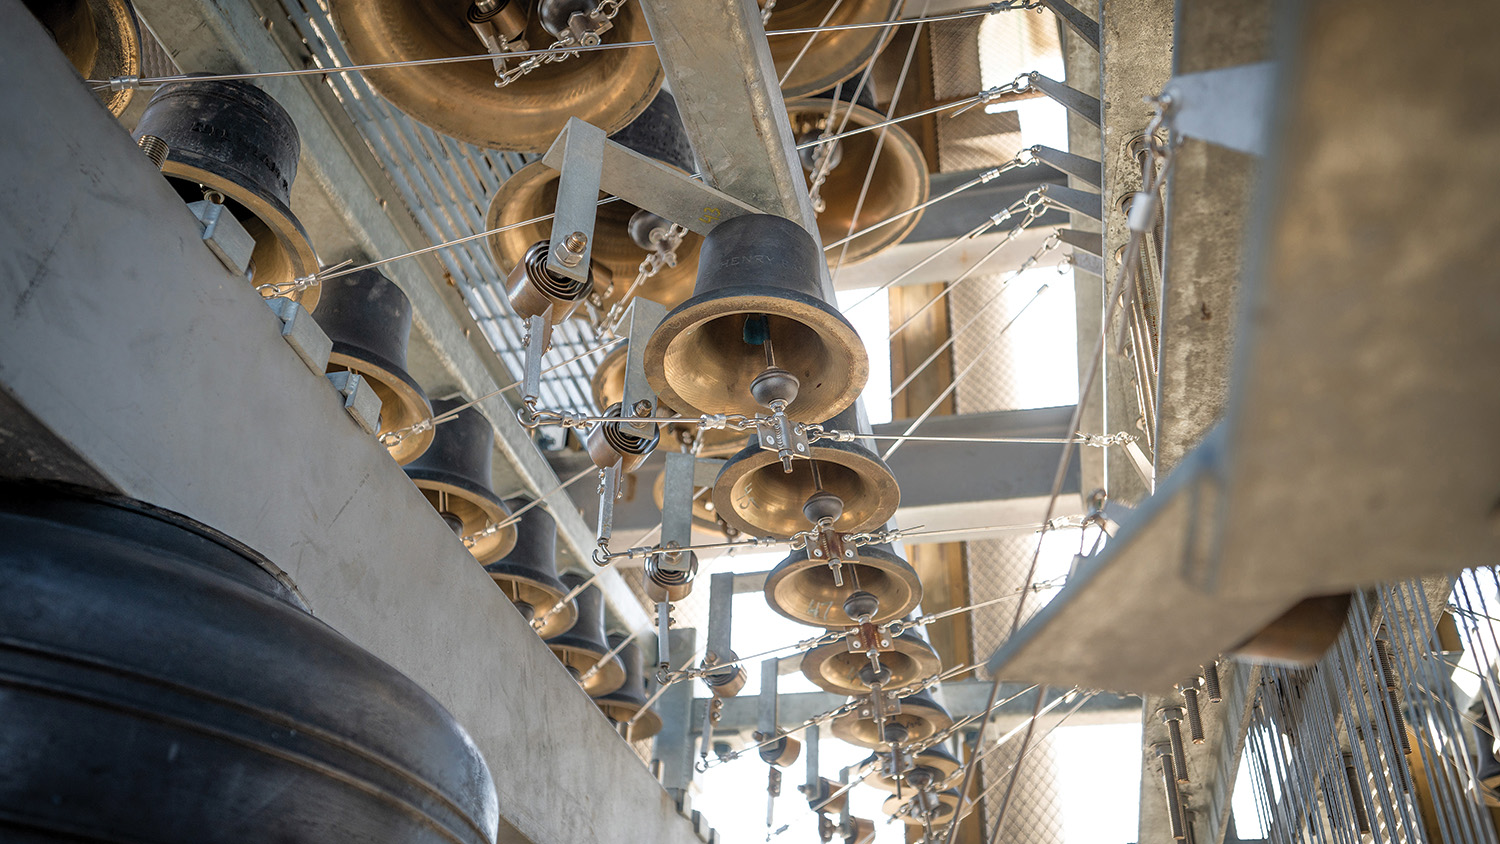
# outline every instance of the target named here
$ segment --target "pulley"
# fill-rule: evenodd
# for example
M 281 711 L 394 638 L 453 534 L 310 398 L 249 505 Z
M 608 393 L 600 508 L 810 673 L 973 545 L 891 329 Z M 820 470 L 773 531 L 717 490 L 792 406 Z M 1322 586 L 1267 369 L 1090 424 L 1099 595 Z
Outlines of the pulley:
M 609 279 L 597 279 L 588 300 L 596 307 L 606 308 L 620 301 L 635 280 L 641 264 L 666 234 L 671 222 L 622 200 L 598 206 L 593 230 L 592 259 L 612 274 Z M 695 170 L 692 150 L 671 94 L 661 90 L 646 110 L 610 139 L 686 174 Z M 490 202 L 484 228 L 490 230 L 551 215 L 556 207 L 560 173 L 538 160 L 521 168 L 504 181 Z M 675 248 L 675 265 L 662 265 L 634 294 L 672 308 L 692 295 L 701 236 L 688 231 Z M 533 243 L 550 239 L 553 221 L 547 219 L 492 234 L 487 242 L 500 267 L 511 267 L 519 264 Z
M 646 560 L 644 568 L 645 578 L 644 587 L 648 597 L 653 603 L 662 604 L 674 603 L 687 597 L 691 592 L 698 568 L 698 561 L 695 551 L 679 551 L 666 554 L 653 554 Z M 687 561 L 682 565 L 669 565 L 684 555 Z M 667 560 L 669 554 L 673 560 Z
M 614 724 L 624 729 L 623 736 L 628 741 L 634 742 L 654 737 L 662 728 L 662 719 L 654 711 L 646 707 L 648 696 L 648 679 L 643 670 L 643 661 L 640 649 L 633 641 L 626 644 L 617 655 L 625 669 L 625 681 L 620 690 L 594 698 L 596 703 L 607 718 Z M 608 639 L 611 649 L 618 647 L 626 637 L 617 633 L 610 633 Z M 639 714 L 634 724 L 624 726 Z
M 618 465 L 622 473 L 634 472 L 654 451 L 659 441 L 660 435 L 659 427 L 654 423 L 646 423 L 645 432 L 623 421 L 597 422 L 585 439 L 585 448 L 596 466 L 602 469 Z M 617 403 L 606 409 L 602 416 L 619 419 L 621 415 L 621 406 Z
M 1250 662 L 1299 667 L 1310 667 L 1317 663 L 1343 630 L 1351 602 L 1351 597 L 1348 593 L 1308 598 L 1299 602 L 1250 638 L 1231 651 L 1235 656 Z
M 137 77 L 141 75 L 142 59 L 140 33 L 136 15 L 130 0 L 24 0 L 25 6 L 50 33 L 67 59 L 84 79 L 106 80 L 121 77 Z M 133 88 L 106 89 L 95 91 L 95 95 L 116 118 L 125 112 L 132 97 Z
M 211 844 L 248 840 L 311 844 L 330 841 L 329 818 L 337 818 L 340 841 L 431 842 L 437 829 L 454 844 L 490 844 L 499 817 L 493 784 L 484 760 L 463 727 L 422 687 L 312 615 L 268 559 L 210 527 L 148 504 L 60 484 L 0 484 L 0 609 L 0 675 L 6 679 L 0 714 L 0 841 L 21 842 L 129 841 L 144 844 Z
M 529 59 L 505 57 L 509 50 L 549 48 L 569 24 L 568 9 L 536 9 L 537 4 L 523 0 L 469 3 L 462 0 L 333 0 L 329 3 L 335 27 L 355 65 L 493 53 L 497 62 L 474 61 L 402 67 L 362 72 L 373 88 L 408 116 L 440 132 L 486 148 L 519 152 L 544 152 L 572 116 L 612 134 L 623 128 L 649 105 L 665 77 L 654 49 L 585 51 L 556 62 L 531 61 L 534 69 L 501 86 L 500 74 L 519 72 Z M 652 37 L 638 2 L 624 2 L 606 29 L 591 22 L 583 35 L 607 43 L 650 41 Z M 500 27 L 490 28 L 485 17 L 513 6 L 525 12 L 526 22 L 519 38 L 509 37 L 500 45 L 498 37 L 515 34 L 514 12 L 507 12 Z M 578 5 L 547 1 L 542 6 Z M 588 10 L 597 10 L 601 3 L 588 2 Z
M 798 739 L 788 735 L 780 735 L 760 747 L 757 752 L 762 761 L 774 766 L 784 768 L 788 767 L 799 758 L 802 745 Z M 759 741 L 766 741 L 768 737 L 763 737 L 759 732 L 753 736 Z
M 662 426 L 663 438 L 687 451 L 697 442 L 696 455 L 704 457 L 723 457 L 739 451 L 746 443 L 746 434 L 726 428 L 703 430 L 697 424 L 683 423 L 667 423 Z M 591 392 L 596 408 L 603 410 L 623 400 L 625 368 L 628 350 L 623 344 L 606 354 L 591 378 Z M 657 407 L 657 416 L 674 416 L 676 412 L 659 400 Z M 712 499 L 706 495 L 695 504 L 708 502 Z M 656 504 L 662 505 L 659 496 Z
M 908 798 L 894 794 L 883 802 L 882 810 L 893 816 L 903 811 L 901 819 L 909 825 L 918 826 L 945 823 L 952 817 L 959 807 L 961 799 L 956 788 L 940 792 L 920 791 L 914 793 Z
M 363 270 L 322 282 L 322 296 L 314 319 L 333 342 L 328 371 L 351 370 L 361 375 L 381 400 L 380 433 L 404 429 L 432 417 L 432 407 L 421 387 L 407 371 L 406 355 L 412 320 L 411 303 L 399 287 L 375 270 Z M 407 435 L 388 449 L 398 464 L 409 464 L 429 447 L 438 427 Z
M 865 761 L 865 765 L 880 765 L 874 772 L 864 780 L 866 784 L 883 791 L 894 793 L 898 790 L 895 773 L 904 778 L 915 772 L 920 772 L 933 787 L 940 788 L 961 769 L 961 763 L 940 744 L 936 744 L 916 754 L 907 770 L 891 773 L 885 757 L 872 755 Z M 903 793 L 915 783 L 915 777 L 912 782 L 903 788 Z
M 552 516 L 540 506 L 534 506 L 517 517 L 515 546 L 504 557 L 484 567 L 495 582 L 529 622 L 562 601 L 569 590 L 558 577 L 555 564 L 556 544 L 556 524 Z M 550 615 L 537 633 L 543 640 L 566 633 L 574 624 L 578 615 L 577 605 L 569 600 L 558 610 Z M 525 498 L 512 498 L 505 501 L 506 508 L 515 511 L 533 502 Z
M 469 539 L 469 550 L 482 565 L 494 562 L 511 551 L 517 543 L 515 525 L 496 530 L 492 528 L 508 519 L 510 511 L 490 486 L 495 433 L 489 422 L 476 408 L 469 407 L 437 427 L 431 445 L 420 457 L 404 467 L 406 473 L 456 534 Z M 440 415 L 467 403 L 467 398 L 457 398 L 433 401 L 433 414 Z
M 591 697 L 600 697 L 619 691 L 626 682 L 626 668 L 618 655 L 604 659 L 611 649 L 606 639 L 604 610 L 602 593 L 596 585 L 590 585 L 575 598 L 578 610 L 577 622 L 567 632 L 545 641 L 548 647 Z M 563 584 L 571 591 L 589 578 L 574 572 L 565 572 L 561 577 Z
M 747 683 L 747 674 L 743 666 L 737 663 L 738 657 L 733 651 L 729 651 L 721 657 L 720 662 L 733 663 L 716 667 L 707 665 L 701 678 L 715 697 L 727 699 L 737 696 Z
M 905 616 L 916 608 L 921 601 L 923 589 L 916 571 L 887 544 L 853 546 L 856 556 L 840 563 L 842 585 L 836 584 L 833 571 L 826 560 L 812 558 L 806 549 L 796 550 L 769 572 L 764 589 L 767 602 L 776 613 L 800 623 L 826 627 L 845 627 L 858 623 L 845 609 L 846 600 L 856 591 L 864 591 L 874 596 L 879 604 L 871 617 L 872 623 L 880 624 Z
M 148 135 L 163 139 L 169 148 L 161 170 L 185 201 L 206 199 L 224 204 L 253 238 L 253 284 L 288 284 L 317 272 L 320 265 L 308 236 L 290 208 L 290 195 L 300 156 L 300 138 L 289 114 L 268 94 L 246 80 L 171 82 L 158 87 L 137 124 L 135 139 Z M 317 284 L 290 295 L 310 312 L 315 308 L 321 291 Z
M 890 29 L 874 27 L 817 33 L 806 36 L 785 36 L 768 38 L 770 51 L 785 99 L 791 100 L 825 90 L 860 73 L 871 60 L 889 35 Z M 880 22 L 894 19 L 900 0 L 777 0 L 767 25 L 767 30 L 776 30 Z M 761 7 L 767 5 L 766 0 L 760 0 Z
M 866 673 L 871 664 L 867 653 L 850 651 L 845 641 L 839 641 L 818 646 L 804 654 L 801 664 L 802 673 L 819 688 L 832 693 L 853 696 L 866 694 L 870 689 Z M 941 661 L 930 645 L 911 629 L 891 639 L 892 648 L 879 652 L 880 666 L 890 674 L 882 684 L 888 688 L 905 686 L 935 675 L 941 671 Z M 903 712 L 907 705 L 903 700 Z
M 923 689 L 900 699 L 900 713 L 886 717 L 886 727 L 889 732 L 893 726 L 905 731 L 901 743 L 922 741 L 951 726 L 953 722 L 946 710 L 932 698 L 931 693 Z M 831 730 L 835 737 L 854 745 L 881 750 L 888 742 L 883 741 L 875 718 L 856 710 L 835 718 Z
M 703 241 L 694 296 L 667 314 L 647 343 L 644 357 L 647 380 L 666 404 L 685 414 L 726 413 L 759 414 L 765 409 L 751 385 L 769 373 L 786 372 L 793 378 L 795 395 L 786 403 L 785 414 L 797 420 L 826 420 L 853 404 L 868 379 L 867 351 L 851 323 L 822 298 L 819 269 L 824 262 L 821 248 L 806 231 L 786 218 L 754 213 L 720 223 Z
M 815 783 L 805 783 L 797 788 L 806 798 L 810 809 L 819 813 L 842 813 L 848 804 L 849 791 L 845 790 L 840 794 L 834 795 L 842 788 L 842 784 L 820 776 Z
M 816 209 L 821 243 L 830 244 L 927 201 L 930 192 L 927 162 L 916 140 L 898 125 L 892 125 L 803 150 L 800 156 Z M 883 114 L 862 105 L 842 101 L 835 105 L 821 96 L 786 104 L 793 135 L 799 144 L 842 132 L 850 132 L 886 121 Z M 842 259 L 844 265 L 867 259 L 902 241 L 915 228 L 923 213 L 917 212 L 857 237 L 827 253 L 831 262 Z
M 724 463 L 712 492 L 716 512 L 731 526 L 750 535 L 787 538 L 816 526 L 806 510 L 816 493 L 832 493 L 842 502 L 841 513 L 834 517 L 832 528 L 839 533 L 854 533 L 880 527 L 891 519 L 900 503 L 900 488 L 889 466 L 864 444 L 824 439 L 810 444 L 807 460 L 791 460 L 791 472 L 787 472 L 776 451 L 762 447 L 761 433 L 752 434 L 749 445 Z M 853 406 L 823 424 L 826 429 L 852 430 L 857 420 Z
M 568 318 L 586 298 L 597 284 L 609 284 L 610 278 L 609 271 L 595 262 L 591 262 L 587 281 L 580 282 L 554 272 L 547 267 L 549 240 L 539 240 L 528 248 L 506 277 L 506 288 L 510 303 L 517 315 L 523 318 L 545 315 L 550 307 L 550 324 L 554 325 Z M 575 248 L 582 249 L 581 242 Z

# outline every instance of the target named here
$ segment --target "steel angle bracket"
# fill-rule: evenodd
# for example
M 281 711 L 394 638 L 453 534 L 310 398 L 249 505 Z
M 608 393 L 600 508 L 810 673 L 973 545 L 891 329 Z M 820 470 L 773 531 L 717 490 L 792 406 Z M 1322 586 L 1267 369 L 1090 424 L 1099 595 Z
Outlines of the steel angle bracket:
M 558 236 L 566 237 L 575 214 L 587 213 L 590 239 L 594 210 L 599 190 L 659 215 L 700 235 L 707 235 L 719 222 L 741 216 L 765 212 L 706 184 L 690 178 L 681 172 L 605 138 L 601 129 L 572 117 L 542 159 L 543 163 L 563 174 L 559 189 L 558 216 L 552 227 L 554 251 L 558 245 Z M 570 170 L 576 167 L 578 176 L 587 180 L 591 174 L 598 173 L 597 181 L 590 182 L 596 191 L 586 197 L 568 195 L 569 217 L 563 222 L 564 192 Z M 590 141 L 575 143 L 573 138 L 587 135 Z M 581 161 L 579 155 L 593 155 L 592 162 Z M 586 213 L 572 203 L 587 204 Z
M 1102 105 L 1099 99 L 1036 72 L 1028 74 L 1029 85 L 1038 89 L 1070 111 L 1098 127 L 1102 125 Z
M 651 300 L 635 297 L 630 305 L 626 322 L 628 327 L 621 418 L 627 420 L 637 417 L 654 417 L 657 411 L 657 395 L 647 381 L 644 370 L 644 350 L 652 334 L 666 314 L 666 306 Z M 641 431 L 647 431 L 657 423 L 626 421 L 634 428 Z
M 1169 80 L 1163 90 L 1164 96 L 1170 97 L 1170 117 L 1173 131 L 1178 134 L 1258 156 L 1265 155 L 1272 108 L 1271 92 L 1275 83 L 1275 62 L 1261 62 L 1178 76 Z
M 562 164 L 552 166 L 560 172 L 554 218 L 552 222 L 547 264 L 548 270 L 580 282 L 588 281 L 598 198 L 600 188 L 603 147 L 608 142 L 602 130 L 575 119 L 568 124 L 578 123 L 581 128 L 560 134 L 549 152 L 561 150 L 559 157 Z
M 691 546 L 692 506 L 695 488 L 712 487 L 725 461 L 698 457 L 682 452 L 666 453 L 664 467 L 661 543 L 662 548 Z M 683 555 L 662 555 L 659 564 L 661 569 L 668 571 L 686 571 L 690 565 Z

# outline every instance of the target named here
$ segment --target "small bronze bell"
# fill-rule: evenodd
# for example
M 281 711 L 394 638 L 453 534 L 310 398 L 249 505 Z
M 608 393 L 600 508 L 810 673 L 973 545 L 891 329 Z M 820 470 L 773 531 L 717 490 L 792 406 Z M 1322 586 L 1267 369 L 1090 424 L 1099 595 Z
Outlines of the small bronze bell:
M 961 802 L 959 793 L 955 788 L 940 792 L 923 791 L 912 793 L 909 797 L 904 794 L 900 796 L 894 794 L 885 800 L 882 806 L 883 811 L 893 816 L 907 807 L 901 818 L 907 825 L 920 826 L 929 823 L 933 824 L 944 823 L 955 814 Z
M 785 99 L 791 100 L 825 90 L 860 73 L 873 58 L 888 36 L 889 29 L 873 27 L 820 32 L 813 35 L 773 36 L 767 39 L 778 78 L 784 78 L 781 87 Z M 774 7 L 766 26 L 767 31 L 882 22 L 895 18 L 898 0 L 781 0 Z
M 596 697 L 596 703 L 610 721 L 617 725 L 625 725 L 640 712 L 640 716 L 624 733 L 625 740 L 633 742 L 654 737 L 662 728 L 662 720 L 654 711 L 646 707 L 648 696 L 647 678 L 643 671 L 643 660 L 639 646 L 633 641 L 621 648 L 618 657 L 624 666 L 626 678 L 623 686 L 615 692 Z M 626 637 L 621 634 L 611 633 L 608 638 L 611 649 L 617 646 Z
M 518 516 L 515 546 L 504 557 L 484 567 L 495 582 L 529 622 L 540 613 L 545 613 L 565 597 L 568 591 L 557 575 L 555 563 L 556 525 L 553 517 L 540 506 L 535 506 Z M 537 633 L 543 640 L 566 633 L 576 621 L 578 612 L 576 604 L 571 600 L 549 616 Z M 507 508 L 514 511 L 531 503 L 530 499 L 514 498 L 505 502 Z
M 643 259 L 653 251 L 652 231 L 670 226 L 670 222 L 621 200 L 597 207 L 591 254 L 594 261 L 611 272 L 610 279 L 597 279 L 589 298 L 596 308 L 606 308 L 619 301 L 634 282 Z M 648 108 L 610 139 L 687 174 L 694 170 L 693 153 L 672 95 L 662 90 Z M 538 160 L 520 169 L 503 182 L 489 204 L 484 227 L 487 231 L 553 214 L 556 207 L 560 173 Z M 676 248 L 676 266 L 663 266 L 637 289 L 636 295 L 672 308 L 692 295 L 701 236 L 688 231 Z M 552 222 L 548 219 L 493 234 L 486 241 L 501 268 L 519 264 L 533 243 L 550 239 Z
M 923 741 L 952 726 L 953 720 L 944 708 L 934 700 L 927 690 L 923 689 L 900 699 L 901 712 L 886 718 L 886 736 L 884 741 L 878 733 L 876 719 L 867 715 L 862 715 L 856 710 L 840 716 L 834 720 L 831 731 L 835 737 L 854 745 L 881 750 L 892 740 L 903 743 Z
M 419 457 L 403 469 L 457 535 L 475 538 L 469 550 L 482 565 L 495 562 L 517 545 L 515 525 L 490 533 L 483 533 L 488 527 L 503 523 L 511 513 L 491 486 L 494 433 L 489 421 L 473 407 L 460 411 L 454 418 L 436 426 L 432 445 Z M 439 415 L 467 403 L 466 398 L 433 401 L 434 414 Z
M 402 429 L 432 417 L 432 407 L 418 382 L 406 371 L 406 355 L 412 320 L 411 303 L 397 285 L 374 270 L 364 270 L 322 282 L 322 296 L 315 320 L 333 342 L 328 371 L 351 370 L 361 375 L 381 400 L 380 433 Z M 429 448 L 437 427 L 404 436 L 399 443 L 387 448 L 399 464 L 408 464 Z
M 828 492 L 838 497 L 843 510 L 832 526 L 840 533 L 854 533 L 883 526 L 892 518 L 900 502 L 900 488 L 887 463 L 860 441 L 819 440 L 811 445 L 809 460 L 793 460 L 791 473 L 785 471 L 775 450 L 761 449 L 758 436 L 752 433 L 749 445 L 727 461 L 716 479 L 712 496 L 718 515 L 732 527 L 754 536 L 786 538 L 815 526 L 804 510 L 815 493 Z M 853 406 L 823 424 L 830 430 L 853 430 L 856 422 Z
M 870 661 L 866 653 L 850 651 L 847 642 L 839 641 L 818 646 L 804 654 L 801 664 L 802 673 L 817 686 L 832 693 L 856 696 L 868 693 L 870 689 L 869 677 Z M 892 649 L 880 651 L 880 665 L 891 674 L 884 684 L 886 688 L 902 687 L 935 675 L 941 671 L 941 661 L 930 645 L 911 629 L 892 639 Z
M 845 601 L 858 590 L 875 596 L 879 607 L 869 620 L 878 624 L 905 616 L 916 608 L 924 594 L 917 572 L 887 544 L 856 546 L 853 560 L 840 563 L 841 586 L 836 582 L 832 568 L 825 561 L 810 558 L 806 549 L 796 550 L 769 573 L 764 590 L 768 605 L 780 615 L 804 624 L 828 627 L 846 627 L 858 623 L 845 609 Z
M 782 217 L 754 213 L 721 222 L 703 241 L 694 296 L 668 313 L 649 339 L 644 355 L 647 380 L 666 404 L 684 414 L 730 413 L 757 414 L 765 410 L 752 392 L 752 384 L 770 372 L 789 376 L 793 395 L 787 402 L 786 415 L 797 420 L 826 420 L 853 404 L 868 380 L 868 358 L 862 342 L 850 322 L 822 298 L 818 267 L 825 262 L 821 249 L 806 230 Z
M 916 754 L 907 770 L 900 772 L 903 779 L 914 772 L 920 772 L 933 787 L 942 788 L 962 767 L 961 763 L 939 743 Z M 863 764 L 880 766 L 863 782 L 877 789 L 893 793 L 897 791 L 896 779 L 888 769 L 889 761 L 886 754 L 870 756 Z M 902 788 L 903 792 L 911 788 L 909 784 Z
M 50 33 L 68 60 L 84 79 L 101 80 L 141 75 L 142 62 L 141 43 L 137 18 L 130 0 L 24 0 L 26 7 Z M 116 118 L 125 111 L 132 97 L 133 88 L 113 90 L 106 88 L 94 93 Z
M 138 124 L 134 137 L 157 136 L 169 146 L 161 171 L 188 202 L 211 197 L 228 207 L 254 240 L 252 281 L 256 284 L 286 284 L 319 271 L 318 259 L 304 229 L 290 209 L 290 191 L 297 172 L 301 141 L 289 114 L 268 94 L 249 82 L 234 80 L 173 82 L 162 85 L 150 100 Z M 316 284 L 290 296 L 312 312 L 320 294 Z
M 610 649 L 605 636 L 605 619 L 602 593 L 596 585 L 591 585 L 576 597 L 578 612 L 577 621 L 569 631 L 546 641 L 547 646 L 581 684 L 585 692 L 596 698 L 611 694 L 620 690 L 626 682 L 626 668 L 618 656 L 612 656 L 600 662 Z M 570 591 L 584 582 L 589 578 L 574 572 L 566 572 L 560 578 Z

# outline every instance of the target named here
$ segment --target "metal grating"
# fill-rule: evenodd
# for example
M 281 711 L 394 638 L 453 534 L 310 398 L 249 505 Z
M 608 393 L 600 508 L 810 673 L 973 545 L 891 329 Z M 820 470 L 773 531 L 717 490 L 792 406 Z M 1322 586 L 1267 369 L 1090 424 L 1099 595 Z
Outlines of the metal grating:
M 330 74 L 325 79 L 400 192 L 410 213 L 434 245 L 482 232 L 487 202 L 505 179 L 535 156 L 484 150 L 437 133 L 406 116 L 372 90 L 361 75 Z M 500 267 L 482 239 L 433 253 L 461 293 L 492 347 L 514 374 L 524 371 L 523 324 L 510 308 L 502 284 L 509 267 Z M 318 67 L 338 67 L 352 64 L 336 34 L 326 6 L 317 0 L 282 0 L 289 19 L 306 42 Z M 604 355 L 598 352 L 543 376 L 540 397 L 543 406 L 584 411 L 592 409 L 590 375 Z M 577 321 L 566 321 L 553 332 L 554 359 L 563 360 L 599 344 L 591 328 Z

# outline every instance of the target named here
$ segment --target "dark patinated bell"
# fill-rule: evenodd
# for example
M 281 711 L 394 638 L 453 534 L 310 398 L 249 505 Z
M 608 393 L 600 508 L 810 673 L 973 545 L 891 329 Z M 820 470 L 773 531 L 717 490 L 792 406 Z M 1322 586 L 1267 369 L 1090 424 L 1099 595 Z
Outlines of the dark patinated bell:
M 502 559 L 485 566 L 486 570 L 501 589 L 529 621 L 546 612 L 565 597 L 568 589 L 557 576 L 555 561 L 556 525 L 552 516 L 540 506 L 535 506 L 520 515 L 516 526 L 516 544 Z M 550 616 L 536 632 L 544 639 L 560 635 L 571 629 L 577 618 L 577 606 L 570 600 Z M 532 502 L 528 498 L 512 498 L 504 502 L 509 510 L 516 511 Z
M 869 621 L 879 624 L 905 616 L 917 607 L 923 595 L 922 583 L 915 569 L 897 554 L 888 543 L 851 546 L 856 554 L 852 559 L 841 563 L 839 568 L 840 586 L 826 561 L 811 558 L 805 548 L 794 551 L 768 574 L 764 591 L 769 607 L 783 616 L 800 623 L 829 627 L 844 627 L 859 623 L 846 609 L 846 600 L 858 590 L 874 596 L 876 604 Z
M 406 370 L 406 355 L 412 320 L 411 303 L 399 287 L 374 269 L 361 271 L 322 282 L 322 295 L 315 320 L 333 342 L 328 371 L 351 370 L 361 375 L 381 399 L 380 433 L 403 429 L 432 416 L 432 408 L 422 388 Z M 403 436 L 399 442 L 387 447 L 394 459 L 403 466 L 420 456 L 430 445 L 437 428 Z
M 643 670 L 643 658 L 639 647 L 633 640 L 620 650 L 618 657 L 624 666 L 626 678 L 620 690 L 594 698 L 597 704 L 609 720 L 617 725 L 626 725 L 633 718 L 637 719 L 623 733 L 627 741 L 640 741 L 656 735 L 662 729 L 662 720 L 654 711 L 646 707 L 648 696 L 647 678 Z M 623 634 L 611 633 L 607 639 L 611 648 L 617 647 L 625 638 Z
M 140 76 L 142 66 L 141 42 L 137 18 L 130 0 L 24 0 L 26 7 L 50 33 L 68 60 L 84 79 L 105 81 L 118 77 Z M 105 88 L 94 93 L 110 112 L 118 117 L 127 109 L 134 90 L 127 87 L 116 90 Z
M 473 537 L 469 550 L 481 564 L 497 561 L 515 546 L 517 533 L 514 524 L 495 532 L 483 533 L 489 526 L 502 524 L 511 512 L 490 486 L 495 432 L 479 410 L 469 407 L 437 426 L 431 445 L 420 457 L 404 467 L 406 473 L 458 536 Z M 459 397 L 432 402 L 435 417 L 467 403 L 467 399 Z
M 953 720 L 944 707 L 933 698 L 929 691 L 924 689 L 900 698 L 901 712 L 886 718 L 887 730 L 897 729 L 904 734 L 903 742 L 923 741 L 953 725 Z M 879 735 L 876 718 L 856 710 L 840 716 L 833 721 L 832 732 L 835 737 L 855 745 L 879 750 L 887 745 Z
M 578 617 L 576 622 L 568 632 L 547 640 L 547 645 L 591 697 L 600 697 L 618 691 L 626 683 L 626 669 L 618 655 L 600 662 L 610 649 L 605 636 L 605 619 L 602 593 L 596 585 L 591 585 L 577 596 Z M 560 578 L 570 591 L 585 582 L 588 578 L 575 572 L 566 572 Z
M 868 355 L 853 325 L 822 297 L 820 267 L 826 263 L 821 247 L 805 229 L 782 217 L 754 213 L 720 223 L 703 241 L 694 296 L 668 313 L 650 338 L 644 353 L 645 375 L 664 403 L 684 414 L 728 413 L 759 414 L 765 410 L 752 392 L 752 384 L 769 370 L 784 371 L 795 377 L 795 394 L 786 407 L 788 417 L 805 421 L 829 419 L 853 404 L 868 379 Z
M 246 80 L 171 82 L 160 87 L 145 109 L 134 135 L 138 139 L 147 134 L 163 139 L 169 148 L 162 170 L 186 201 L 219 197 L 254 239 L 253 280 L 255 284 L 287 284 L 318 271 L 318 259 L 303 227 L 290 209 L 290 194 L 300 156 L 300 138 L 289 114 L 268 94 Z M 291 295 L 311 312 L 317 304 L 320 287 L 315 285 Z
M 499 809 L 490 774 L 473 741 L 435 699 L 411 680 L 311 615 L 269 560 L 211 528 L 141 502 L 51 484 L 0 485 L 0 679 L 0 840 L 15 842 L 129 841 L 138 844 L 237 844 L 248 841 L 320 844 L 334 840 L 445 844 L 493 844 Z

